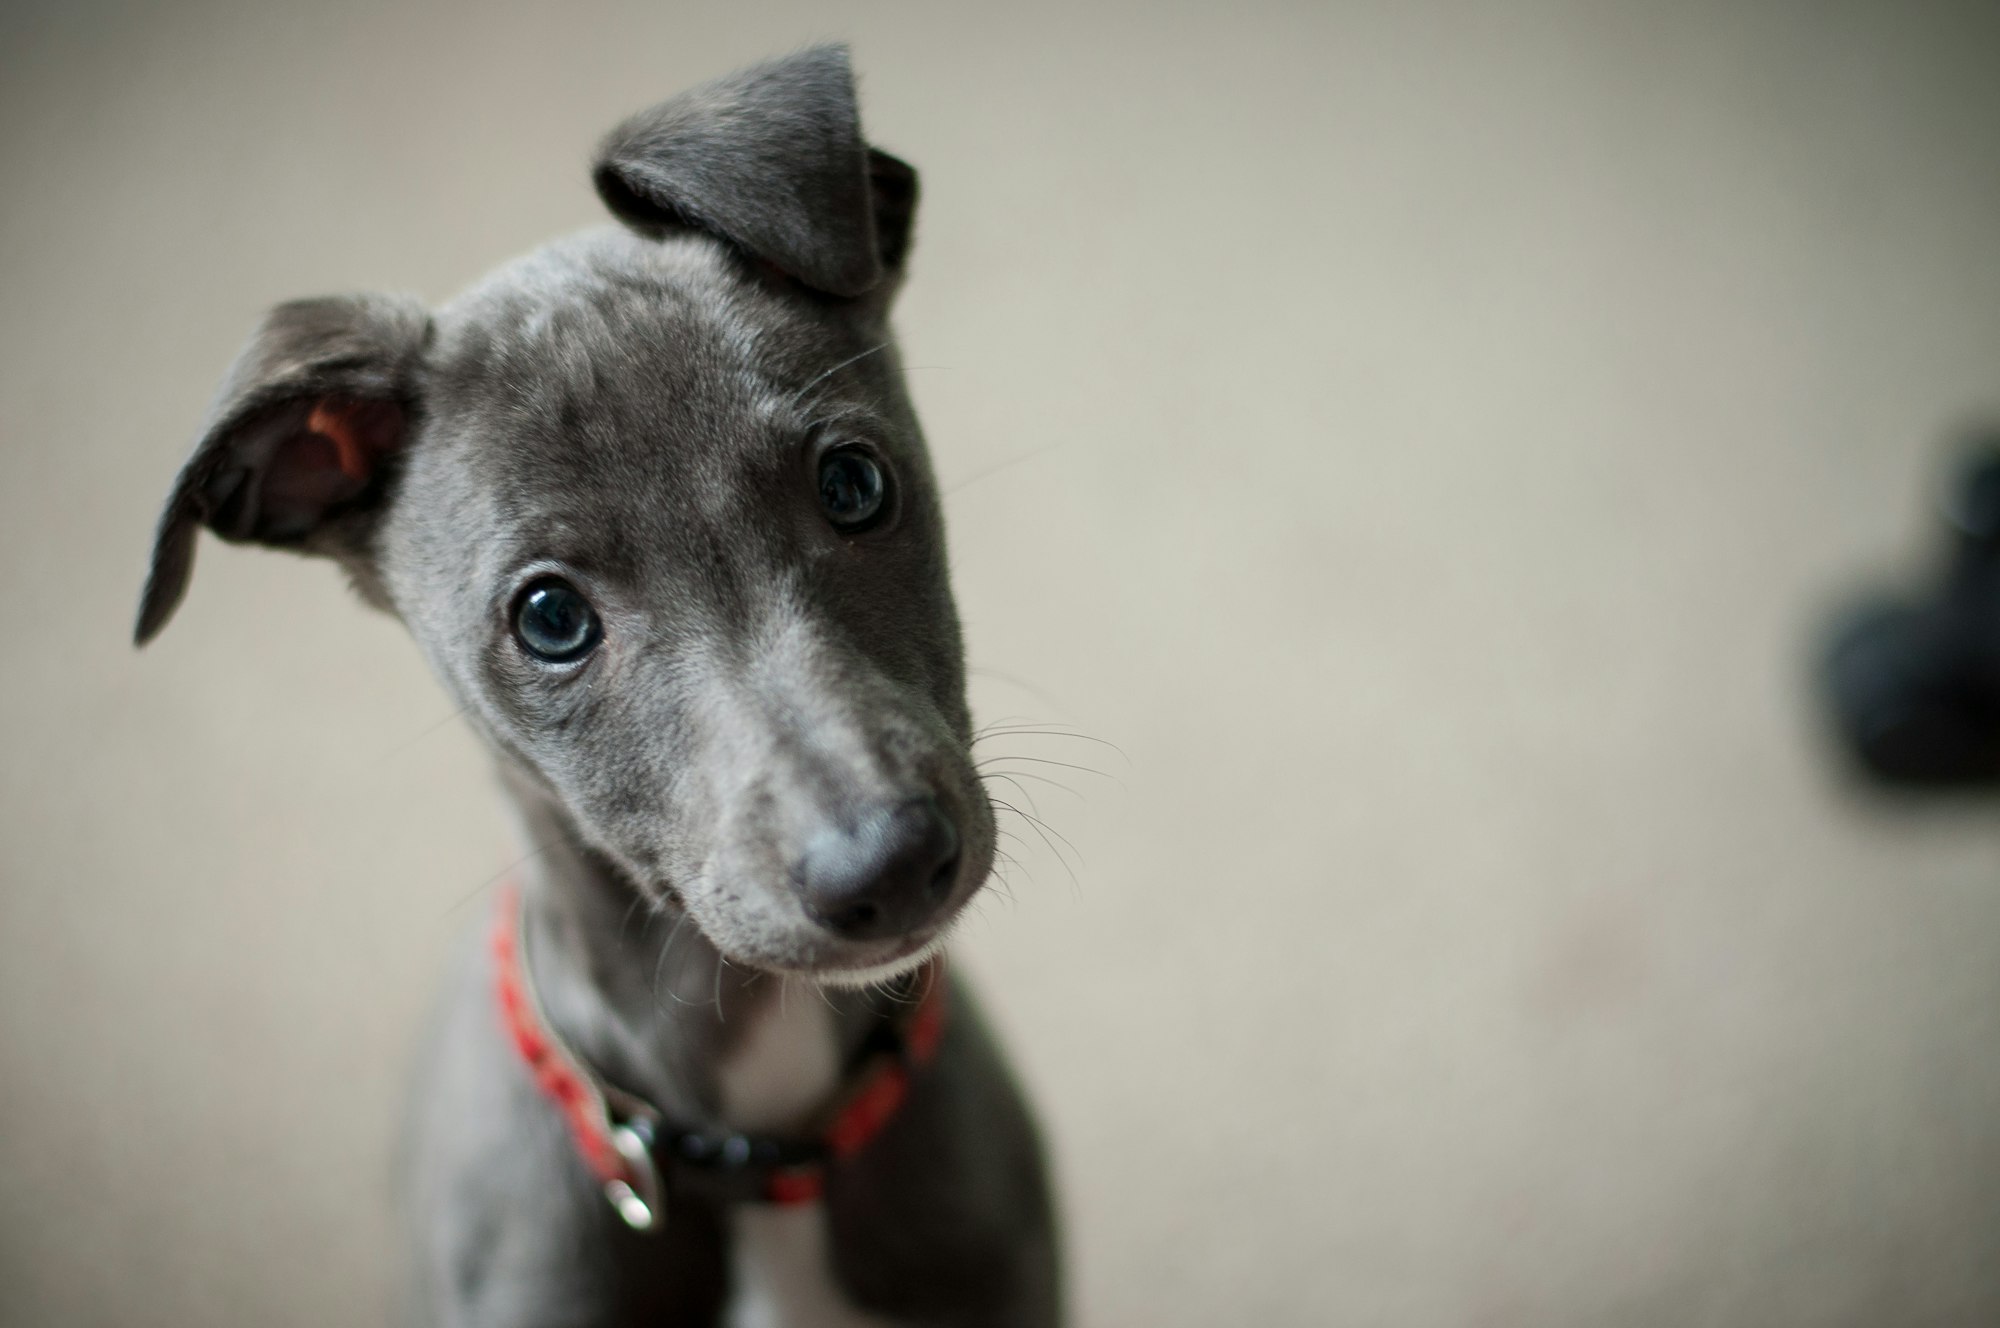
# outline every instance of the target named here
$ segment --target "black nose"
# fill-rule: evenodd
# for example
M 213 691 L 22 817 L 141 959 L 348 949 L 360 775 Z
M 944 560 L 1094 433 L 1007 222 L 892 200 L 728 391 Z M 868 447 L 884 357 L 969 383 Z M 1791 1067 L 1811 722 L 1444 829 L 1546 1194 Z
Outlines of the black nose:
M 852 828 L 828 828 L 809 841 L 796 871 L 805 910 L 816 922 L 847 939 L 868 940 L 905 934 L 927 921 L 952 891 L 959 861 L 959 837 L 955 826 L 931 797 L 878 808 L 862 817 Z

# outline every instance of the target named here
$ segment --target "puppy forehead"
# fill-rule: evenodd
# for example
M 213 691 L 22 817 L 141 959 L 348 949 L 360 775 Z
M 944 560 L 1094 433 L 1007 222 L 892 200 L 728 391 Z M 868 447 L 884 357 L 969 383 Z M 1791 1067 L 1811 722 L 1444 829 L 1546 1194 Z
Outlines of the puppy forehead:
M 620 229 L 563 239 L 497 271 L 437 314 L 424 368 L 425 440 L 411 453 L 395 525 L 425 566 L 459 566 L 458 581 L 501 595 L 530 563 L 552 560 L 660 595 L 694 575 L 721 588 L 785 564 L 787 535 L 770 498 L 790 477 L 805 485 L 804 446 L 816 419 L 878 420 L 919 447 L 895 377 L 874 353 L 883 331 L 839 309 L 765 286 L 715 241 L 699 236 L 646 241 Z
M 430 367 L 430 395 L 440 423 L 472 445 L 481 468 L 535 467 L 541 484 L 554 472 L 586 485 L 595 476 L 612 485 L 701 494 L 749 460 L 770 459 L 786 433 L 802 426 L 797 392 L 823 367 L 860 344 L 856 329 L 754 282 L 713 240 L 697 236 L 649 242 L 617 230 L 594 232 L 556 243 L 500 270 L 441 312 Z

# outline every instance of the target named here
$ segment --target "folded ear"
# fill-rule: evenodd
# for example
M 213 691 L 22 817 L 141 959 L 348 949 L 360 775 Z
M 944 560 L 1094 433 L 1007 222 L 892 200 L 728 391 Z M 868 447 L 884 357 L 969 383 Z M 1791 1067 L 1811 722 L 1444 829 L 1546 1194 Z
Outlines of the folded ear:
M 743 70 L 657 105 L 620 125 L 602 144 L 593 170 L 596 187 L 612 213 L 643 234 L 685 227 L 709 232 L 816 290 L 844 298 L 865 295 L 899 275 L 909 243 L 917 196 L 916 172 L 906 163 L 868 146 L 862 137 L 846 47 L 829 44 Z
M 184 594 L 192 568 L 198 526 L 204 525 L 228 541 L 255 541 L 341 556 L 357 552 L 357 525 L 381 493 L 386 461 L 404 446 L 415 404 L 415 368 L 431 327 L 428 314 L 413 301 L 377 295 L 300 300 L 281 305 L 268 314 L 231 367 L 192 454 L 179 475 L 162 513 L 134 637 L 142 646 L 164 626 Z

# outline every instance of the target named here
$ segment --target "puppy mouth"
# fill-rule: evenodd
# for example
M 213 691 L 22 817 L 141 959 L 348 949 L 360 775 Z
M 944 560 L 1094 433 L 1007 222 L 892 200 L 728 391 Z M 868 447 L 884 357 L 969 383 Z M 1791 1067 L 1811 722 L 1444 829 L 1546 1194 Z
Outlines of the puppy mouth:
M 934 926 L 928 926 L 903 937 L 864 946 L 847 943 L 836 943 L 838 952 L 772 965 L 762 965 L 771 971 L 801 977 L 823 985 L 860 988 L 894 980 L 920 968 L 944 948 L 951 928 L 949 920 Z
M 968 891 L 932 918 L 901 934 L 867 939 L 845 938 L 806 921 L 805 917 L 767 929 L 756 926 L 732 928 L 720 918 L 715 929 L 695 911 L 695 924 L 730 964 L 828 987 L 864 988 L 896 980 L 920 969 L 944 950 L 973 891 Z

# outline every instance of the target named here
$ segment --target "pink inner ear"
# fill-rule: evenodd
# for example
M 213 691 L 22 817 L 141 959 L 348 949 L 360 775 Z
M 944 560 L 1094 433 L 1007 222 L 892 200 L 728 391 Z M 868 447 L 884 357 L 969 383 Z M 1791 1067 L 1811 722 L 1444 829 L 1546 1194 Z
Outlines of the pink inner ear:
M 403 428 L 403 411 L 393 402 L 347 400 L 327 397 L 315 403 L 306 422 L 307 432 L 324 438 L 332 444 L 339 469 L 346 477 L 358 483 L 365 483 L 372 473 L 377 459 L 398 446 Z
M 260 490 L 257 526 L 263 538 L 295 540 L 313 528 L 333 505 L 353 500 L 365 491 L 381 458 L 401 445 L 404 429 L 404 413 L 396 403 L 324 397 L 307 407 L 295 405 L 275 423 L 280 434 L 269 456 Z

